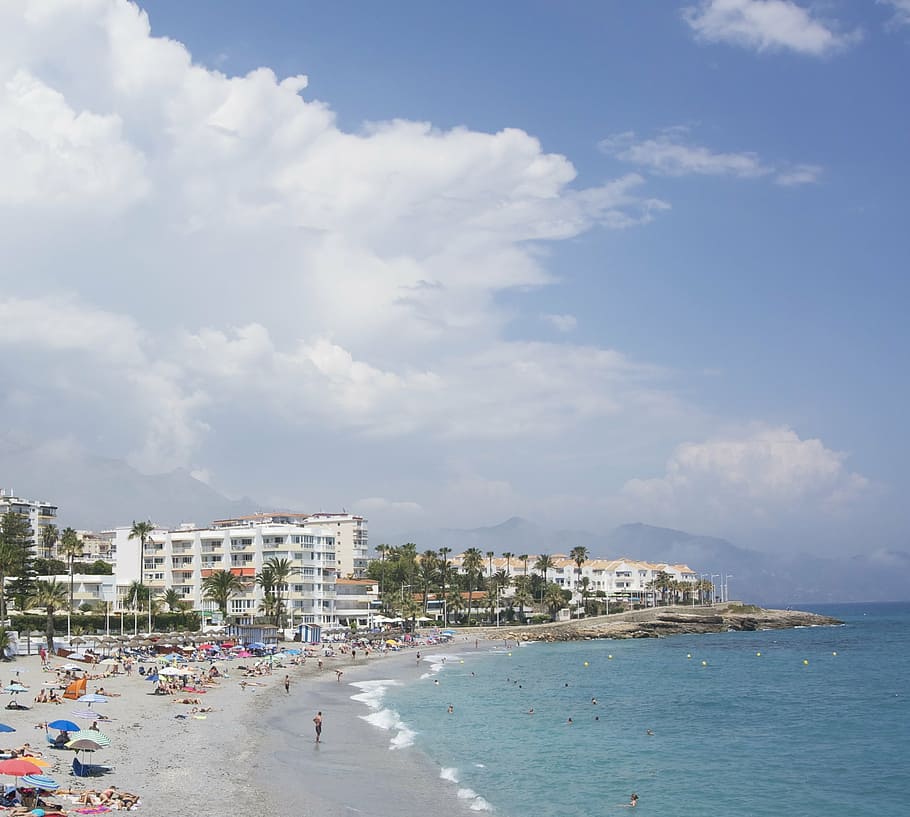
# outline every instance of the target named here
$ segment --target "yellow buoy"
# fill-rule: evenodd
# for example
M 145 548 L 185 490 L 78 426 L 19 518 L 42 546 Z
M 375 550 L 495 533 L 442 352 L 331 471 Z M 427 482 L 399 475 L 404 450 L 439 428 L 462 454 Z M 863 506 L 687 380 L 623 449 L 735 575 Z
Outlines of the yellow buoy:
M 460 663 L 463 664 L 464 662 L 464 660 L 460 660 Z
M 837 656 L 837 652 L 835 650 L 833 653 L 832 651 L 832 656 Z
M 702 666 L 707 666 L 707 661 L 704 661 L 704 659 L 701 663 Z
M 512 654 L 510 651 L 508 654 L 509 658 L 510 656 L 511 658 Z
M 611 660 L 613 659 L 613 655 L 611 653 L 609 656 L 608 654 L 608 659 Z
M 756 653 L 757 658 L 758 657 L 761 657 L 761 653 L 760 651 Z
M 589 662 L 587 661 L 585 661 L 584 664 L 585 667 L 587 667 L 589 666 Z
M 810 662 L 806 659 L 804 659 L 803 662 L 804 665 L 808 665 L 809 663 Z
M 687 654 L 687 659 L 691 659 L 692 658 L 691 654 Z

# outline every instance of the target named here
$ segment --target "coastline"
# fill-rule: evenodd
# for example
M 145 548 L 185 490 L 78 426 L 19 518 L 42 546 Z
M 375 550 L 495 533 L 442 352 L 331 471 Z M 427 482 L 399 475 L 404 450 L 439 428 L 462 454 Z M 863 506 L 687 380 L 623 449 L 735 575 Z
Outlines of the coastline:
M 431 655 L 488 654 L 494 641 L 505 639 L 528 640 L 517 628 L 474 628 L 447 644 L 419 648 L 424 658 L 418 665 L 415 647 L 386 655 L 326 658 L 321 672 L 315 659 L 253 679 L 258 685 L 240 686 L 239 661 L 227 663 L 230 677 L 200 697 L 200 704 L 215 710 L 198 719 L 190 716 L 190 707 L 150 693 L 151 685 L 140 676 L 118 675 L 88 683 L 89 692 L 101 686 L 118 696 L 95 707 L 112 719 L 99 725 L 113 744 L 92 760 L 110 767 L 110 772 L 99 778 L 75 778 L 69 773 L 72 753 L 47 749 L 38 722 L 71 717 L 80 705 L 31 704 L 31 700 L 43 682 L 54 678 L 41 670 L 38 656 L 22 657 L 6 666 L 8 675 L 18 672 L 30 691 L 21 695 L 33 707 L 28 711 L 7 711 L 3 720 L 18 730 L 6 744 L 41 746 L 52 767 L 46 771 L 66 788 L 101 788 L 111 785 L 141 795 L 140 811 L 153 815 L 176 814 L 188 810 L 201 817 L 231 814 L 295 814 L 310 817 L 341 817 L 361 813 L 379 817 L 414 817 L 431 813 L 436 817 L 454 817 L 485 808 L 484 802 L 450 778 L 418 750 L 396 751 L 393 740 L 406 749 L 409 738 L 379 697 L 388 684 L 407 685 L 433 672 Z M 324 714 L 323 742 L 315 745 L 312 718 L 318 709 Z M 566 624 L 535 627 L 541 640 L 578 640 L 589 636 L 551 638 L 546 631 Z M 291 679 L 290 693 L 285 693 L 282 682 L 286 673 Z M 335 668 L 344 670 L 341 682 L 336 682 Z M 65 806 L 76 807 L 58 796 Z

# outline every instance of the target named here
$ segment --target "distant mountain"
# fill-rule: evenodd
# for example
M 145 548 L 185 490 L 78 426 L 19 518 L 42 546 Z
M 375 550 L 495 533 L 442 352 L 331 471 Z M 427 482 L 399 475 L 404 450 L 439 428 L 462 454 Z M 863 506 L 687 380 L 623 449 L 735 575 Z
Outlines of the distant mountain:
M 484 551 L 523 553 L 566 553 L 576 545 L 586 545 L 592 557 L 609 558 L 627 557 L 673 564 L 683 563 L 699 573 L 729 576 L 728 585 L 731 597 L 755 603 L 776 605 L 865 601 L 888 601 L 910 599 L 910 587 L 903 578 L 910 567 L 910 553 L 882 550 L 849 558 L 822 557 L 804 554 L 770 554 L 738 547 L 727 540 L 638 523 L 621 526 L 598 535 L 583 531 L 549 530 L 526 519 L 514 517 L 498 525 L 473 529 L 444 529 L 417 530 L 382 539 L 373 538 L 374 544 L 383 541 L 395 544 L 412 541 L 422 549 L 448 546 L 458 550 L 475 546 Z
M 0 486 L 11 489 L 24 498 L 46 501 L 59 505 L 59 525 L 92 530 L 131 524 L 132 520 L 149 519 L 159 525 L 174 526 L 182 522 L 194 522 L 201 525 L 210 523 L 213 519 L 224 518 L 257 510 L 257 504 L 251 499 L 230 500 L 183 469 L 162 474 L 144 475 L 121 460 L 103 458 L 72 450 L 18 448 L 7 445 L 0 449 Z

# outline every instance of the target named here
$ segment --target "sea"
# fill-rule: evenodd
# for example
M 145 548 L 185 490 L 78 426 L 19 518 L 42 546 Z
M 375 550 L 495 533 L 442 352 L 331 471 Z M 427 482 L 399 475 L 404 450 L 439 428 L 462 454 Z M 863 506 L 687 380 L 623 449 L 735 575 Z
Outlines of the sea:
M 437 792 L 448 814 L 455 800 L 465 812 L 490 812 L 507 817 L 584 817 L 627 812 L 632 792 L 639 795 L 635 813 L 680 817 L 726 816 L 771 817 L 786 813 L 810 817 L 852 817 L 875 814 L 910 814 L 910 604 L 818 605 L 811 610 L 840 618 L 844 625 L 633 640 L 600 640 L 519 646 L 503 642 L 465 641 L 463 649 L 438 655 L 425 651 L 411 678 L 355 683 L 352 695 L 363 708 L 360 717 L 388 739 L 388 751 L 412 757 L 421 774 L 438 774 Z

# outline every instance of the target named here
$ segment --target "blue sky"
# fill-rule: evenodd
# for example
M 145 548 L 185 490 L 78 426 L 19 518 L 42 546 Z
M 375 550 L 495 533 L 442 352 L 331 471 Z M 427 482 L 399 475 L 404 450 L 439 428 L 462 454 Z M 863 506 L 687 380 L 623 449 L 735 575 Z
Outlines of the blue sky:
M 7 308 L 53 324 L 63 303 L 98 327 L 96 343 L 65 336 L 35 344 L 24 326 L 0 334 L 0 345 L 52 375 L 35 379 L 20 362 L 5 367 L 16 388 L 5 409 L 14 438 L 76 444 L 151 471 L 185 466 L 220 490 L 287 507 L 354 507 L 385 531 L 431 524 L 469 527 L 519 514 L 572 528 L 641 520 L 725 536 L 755 547 L 853 551 L 906 544 L 906 367 L 908 112 L 904 87 L 910 46 L 910 6 L 903 0 L 876 3 L 730 0 L 665 3 L 269 3 L 157 0 L 141 3 L 151 27 L 125 1 L 85 0 L 65 14 L 30 15 L 31 2 L 18 0 L 6 14 L 10 56 L 0 64 L 4 82 L 34 80 L 72 121 L 39 185 L 22 177 L 23 194 L 0 204 L 62 229 L 66 271 L 53 250 L 25 253 L 21 225 L 0 228 L 0 242 L 32 275 L 4 281 Z M 142 393 L 100 432 L 91 425 L 98 404 L 60 373 L 84 365 L 94 394 L 121 395 L 126 381 Z M 7 154 L 21 150 L 23 110 L 41 95 L 8 90 Z M 97 147 L 112 169 L 90 201 L 70 192 L 84 170 Z M 43 46 L 68 27 L 74 35 L 58 54 Z M 127 337 L 122 355 L 110 362 L 110 339 Z M 88 130 L 83 111 L 107 123 Z M 278 84 L 300 74 L 299 88 Z

